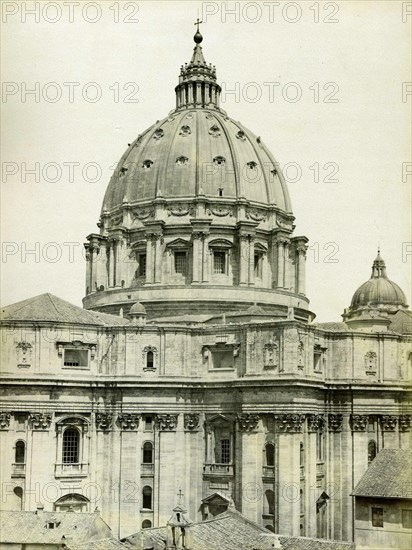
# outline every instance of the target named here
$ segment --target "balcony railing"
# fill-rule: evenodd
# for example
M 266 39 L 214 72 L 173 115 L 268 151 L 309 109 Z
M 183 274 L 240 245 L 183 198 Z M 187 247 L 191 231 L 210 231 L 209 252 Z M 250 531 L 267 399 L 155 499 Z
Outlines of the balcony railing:
M 234 475 L 234 466 L 235 465 L 231 464 L 211 463 L 213 464 L 205 464 L 204 467 L 204 473 L 207 474 L 217 475 L 224 476 L 230 475 L 230 476 Z
M 154 464 L 152 463 L 142 463 L 141 466 L 141 474 L 144 475 L 153 475 L 154 473 Z
M 263 466 L 263 470 L 262 473 L 263 477 L 274 478 L 275 476 L 275 470 L 274 466 Z
M 55 477 L 84 477 L 88 475 L 88 463 L 55 463 Z
M 24 463 L 13 463 L 12 466 L 12 477 L 25 477 L 25 470 L 26 464 Z

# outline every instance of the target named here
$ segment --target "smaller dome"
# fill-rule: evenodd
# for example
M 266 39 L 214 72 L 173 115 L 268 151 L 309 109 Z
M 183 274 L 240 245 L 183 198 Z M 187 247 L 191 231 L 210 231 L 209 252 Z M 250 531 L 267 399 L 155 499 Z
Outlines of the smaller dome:
M 360 306 L 373 305 L 381 305 L 406 306 L 406 298 L 402 290 L 397 284 L 386 278 L 373 278 L 362 284 L 357 290 L 353 296 L 351 303 L 351 308 L 356 308 Z
M 386 271 L 386 266 L 378 250 L 378 255 L 373 263 L 371 278 L 360 286 L 356 291 L 353 296 L 350 307 L 353 309 L 364 306 L 402 306 L 407 307 L 406 297 L 400 287 L 395 283 L 387 278 Z
M 129 315 L 146 315 L 147 313 L 145 308 L 144 305 L 139 302 L 135 302 L 131 307 L 129 313 Z

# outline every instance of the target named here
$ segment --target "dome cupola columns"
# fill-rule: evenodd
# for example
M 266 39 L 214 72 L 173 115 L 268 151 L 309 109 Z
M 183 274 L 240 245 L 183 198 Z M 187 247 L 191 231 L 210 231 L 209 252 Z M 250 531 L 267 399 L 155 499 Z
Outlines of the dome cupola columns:
M 199 108 L 214 108 L 219 109 L 219 104 L 221 89 L 216 80 L 216 68 L 210 64 L 207 64 L 203 55 L 201 44 L 203 38 L 199 30 L 199 24 L 203 22 L 198 19 L 195 25 L 197 25 L 197 31 L 194 38 L 195 45 L 190 63 L 181 66 L 179 78 L 179 84 L 175 87 L 176 97 L 176 109 Z
M 373 263 L 370 279 L 364 283 L 357 289 L 352 298 L 350 307 L 346 309 L 342 317 L 353 328 L 361 328 L 381 330 L 389 325 L 391 321 L 391 317 L 400 310 L 404 310 L 408 308 L 405 295 L 400 287 L 387 277 L 385 262 L 380 254 L 380 249 Z

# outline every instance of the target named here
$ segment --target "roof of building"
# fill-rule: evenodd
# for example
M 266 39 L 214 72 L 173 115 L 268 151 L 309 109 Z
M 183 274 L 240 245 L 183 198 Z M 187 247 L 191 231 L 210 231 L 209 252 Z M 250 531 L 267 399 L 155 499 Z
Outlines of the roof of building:
M 110 535 L 110 529 L 97 513 L 53 512 L 48 512 L 43 511 L 0 511 L 0 542 L 22 544 L 26 543 L 37 544 L 61 544 L 67 542 L 87 542 L 95 538 L 99 539 Z M 54 528 L 48 527 L 53 522 Z
M 383 449 L 375 458 L 355 488 L 353 495 L 365 497 L 386 498 L 412 499 L 412 486 L 411 482 L 412 460 L 412 453 L 410 450 L 398 449 Z
M 412 334 L 412 311 L 408 310 L 400 310 L 392 316 L 391 321 L 389 328 L 392 332 L 403 334 Z
M 94 541 L 89 541 L 85 543 L 70 543 L 66 544 L 67 550 L 127 550 L 133 548 L 130 544 L 121 542 L 119 540 L 112 538 L 107 538 Z
M 290 537 L 272 534 L 267 529 L 248 519 L 236 510 L 229 510 L 211 519 L 201 522 L 193 523 L 190 527 L 192 535 L 192 550 L 271 550 L 276 547 L 291 550 L 346 550 L 355 548 L 353 543 L 296 537 Z M 166 534 L 166 527 L 145 529 L 125 540 L 135 544 L 137 548 L 146 549 L 154 547 L 159 548 L 165 548 Z
M 1 319 L 5 321 L 29 321 L 33 322 L 37 321 L 102 326 L 125 325 L 129 324 L 128 320 L 120 317 L 103 313 L 86 310 L 70 303 L 49 293 L 45 293 L 10 305 L 2 308 Z

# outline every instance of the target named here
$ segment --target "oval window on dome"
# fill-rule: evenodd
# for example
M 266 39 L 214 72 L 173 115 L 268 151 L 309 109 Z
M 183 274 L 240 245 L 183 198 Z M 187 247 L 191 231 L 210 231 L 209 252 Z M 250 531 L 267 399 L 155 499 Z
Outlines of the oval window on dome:
M 153 164 L 153 161 L 149 159 L 147 159 L 143 161 L 142 166 L 145 169 L 150 169 Z
M 189 135 L 191 134 L 191 130 L 190 126 L 186 125 L 183 125 L 180 130 L 179 135 L 184 137 Z

